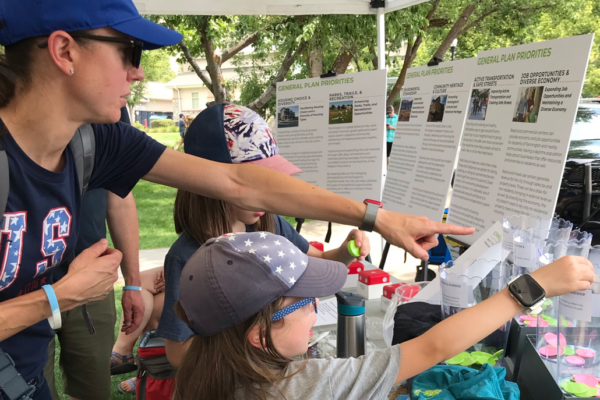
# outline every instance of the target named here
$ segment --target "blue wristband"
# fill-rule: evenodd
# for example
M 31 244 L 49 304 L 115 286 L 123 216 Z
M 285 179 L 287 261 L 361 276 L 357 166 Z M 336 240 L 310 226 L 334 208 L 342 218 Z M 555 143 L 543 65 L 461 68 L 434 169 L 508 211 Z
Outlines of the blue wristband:
M 140 286 L 139 286 L 124 286 L 123 288 L 124 292 L 125 290 L 140 291 L 141 293 L 142 289 Z
M 42 288 L 45 292 L 47 296 L 52 312 L 52 316 L 48 318 L 49 323 L 52 329 L 60 329 L 62 325 L 61 315 L 58 301 L 52 286 L 50 285 L 43 285 Z

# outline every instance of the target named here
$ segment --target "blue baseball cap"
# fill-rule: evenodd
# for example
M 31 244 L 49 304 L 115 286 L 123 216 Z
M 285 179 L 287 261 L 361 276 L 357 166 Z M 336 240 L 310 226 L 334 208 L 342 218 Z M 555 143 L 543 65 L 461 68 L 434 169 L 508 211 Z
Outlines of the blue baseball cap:
M 140 14 L 131 0 L 0 0 L 0 45 L 7 46 L 27 38 L 39 36 L 46 36 L 58 30 L 69 32 L 84 30 L 90 30 L 108 27 L 144 42 L 144 50 L 150 50 L 179 43 L 183 38 L 182 34 L 145 19 Z

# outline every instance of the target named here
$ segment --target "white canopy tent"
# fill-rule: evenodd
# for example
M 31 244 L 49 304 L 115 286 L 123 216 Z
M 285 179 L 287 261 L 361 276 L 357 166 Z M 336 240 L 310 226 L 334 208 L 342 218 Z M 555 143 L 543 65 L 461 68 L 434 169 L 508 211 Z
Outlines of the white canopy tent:
M 195 15 L 302 15 L 325 14 L 377 14 L 377 21 L 378 65 L 380 69 L 385 69 L 385 13 L 397 10 L 421 3 L 428 0 L 223 0 L 219 1 L 211 0 L 133 0 L 136 6 L 141 14 L 149 14 L 168 15 L 172 14 Z

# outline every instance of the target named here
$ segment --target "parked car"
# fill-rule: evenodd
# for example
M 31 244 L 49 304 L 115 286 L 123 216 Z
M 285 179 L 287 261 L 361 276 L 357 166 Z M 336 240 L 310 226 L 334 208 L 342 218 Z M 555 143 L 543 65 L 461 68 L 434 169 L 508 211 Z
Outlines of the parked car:
M 593 245 L 600 245 L 600 103 L 590 102 L 580 103 L 572 133 L 571 140 L 564 171 L 555 212 L 563 218 L 572 222 L 578 227 L 593 234 Z M 591 183 L 586 191 L 585 184 L 586 164 L 590 164 L 592 176 Z M 582 227 L 581 225 L 589 215 L 593 216 Z
M 149 122 L 153 121 L 154 120 L 168 119 L 172 119 L 172 116 L 161 114 L 154 114 L 149 117 Z

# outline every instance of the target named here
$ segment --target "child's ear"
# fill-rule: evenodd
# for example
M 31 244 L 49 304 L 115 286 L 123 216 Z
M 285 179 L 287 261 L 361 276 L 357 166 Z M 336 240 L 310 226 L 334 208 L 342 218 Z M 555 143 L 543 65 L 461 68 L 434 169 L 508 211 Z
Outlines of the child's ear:
M 263 347 L 261 344 L 260 336 L 259 331 L 259 327 L 258 325 L 254 325 L 251 329 L 248 335 L 247 339 L 252 346 L 259 349 L 262 349 Z

